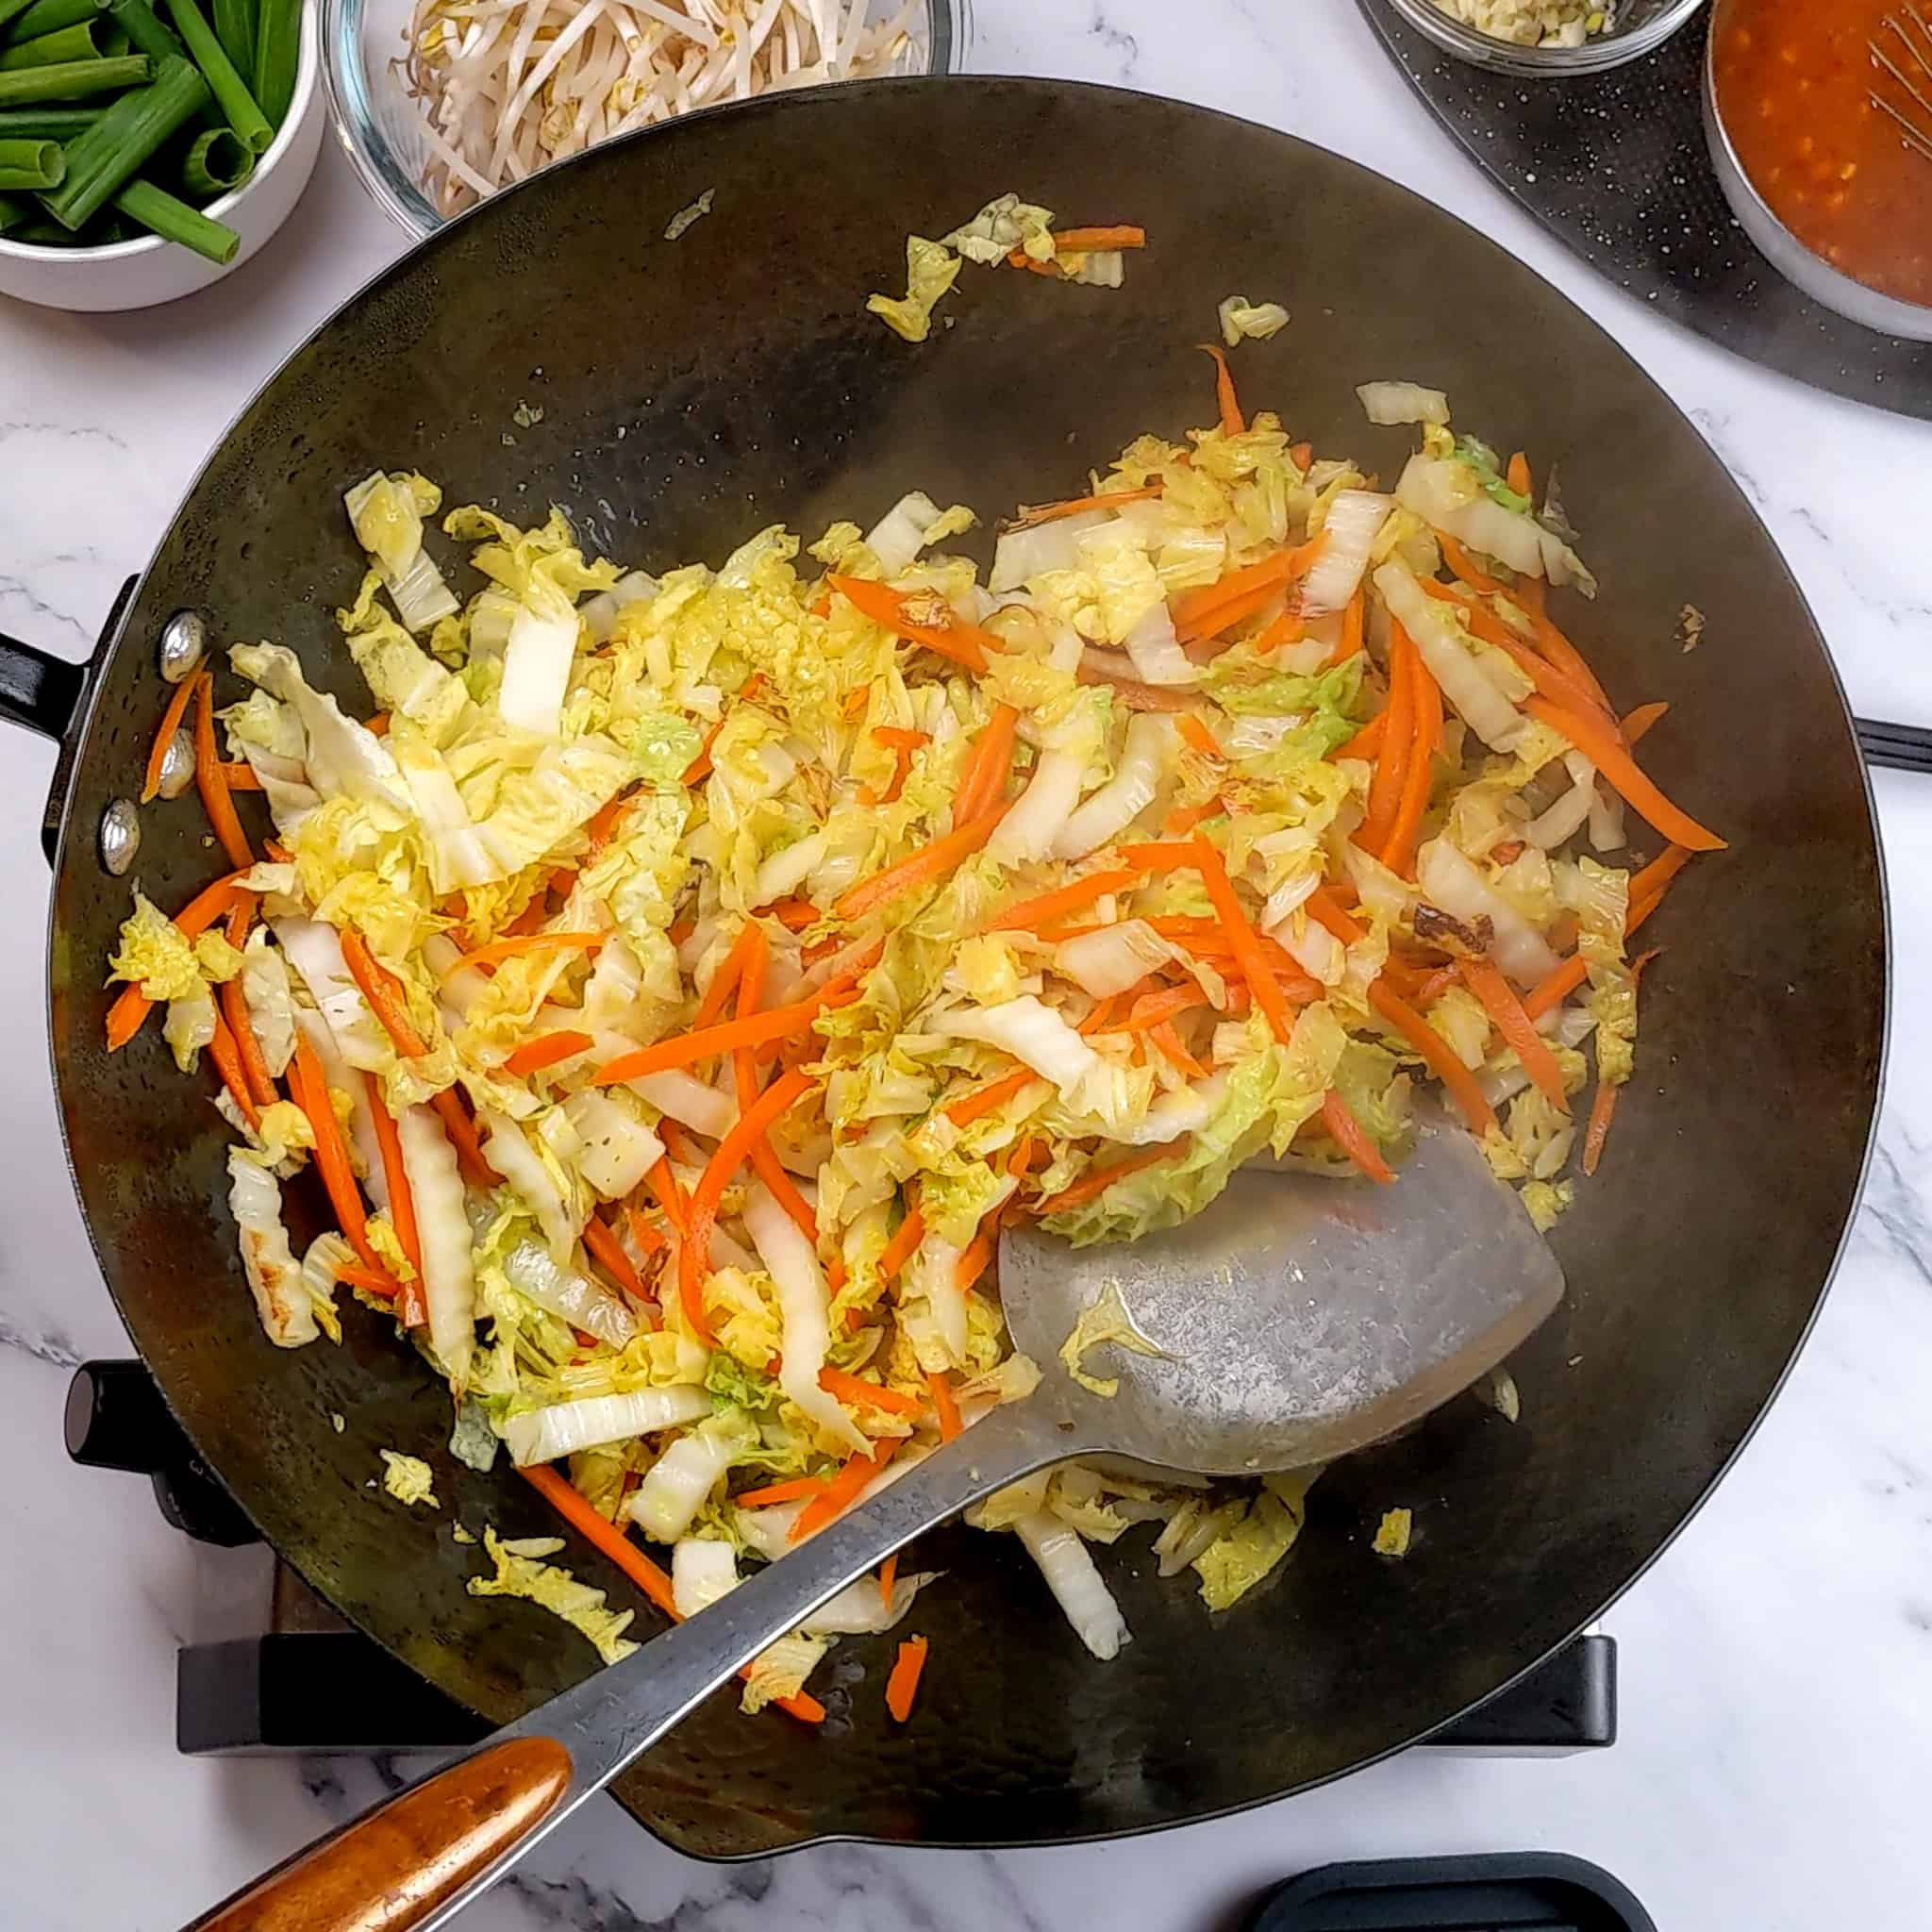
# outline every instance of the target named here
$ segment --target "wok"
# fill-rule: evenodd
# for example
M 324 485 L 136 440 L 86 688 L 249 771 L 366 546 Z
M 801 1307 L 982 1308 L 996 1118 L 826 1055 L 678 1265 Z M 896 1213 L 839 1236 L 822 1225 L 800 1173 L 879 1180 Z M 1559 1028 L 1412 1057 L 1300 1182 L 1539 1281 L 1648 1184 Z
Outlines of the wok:
M 1793 583 L 1748 506 L 1691 427 L 1608 336 L 1484 238 L 1395 186 L 1289 137 L 1197 108 L 1058 81 L 926 79 L 761 100 L 596 149 L 440 232 L 348 303 L 270 380 L 214 452 L 86 675 L 13 645 L 0 666 L 0 703 L 65 744 L 51 807 L 50 1016 L 56 1081 L 75 1183 L 105 1276 L 139 1348 L 202 1455 L 273 1544 L 349 1620 L 478 1714 L 502 1722 L 583 1674 L 583 1641 L 536 1607 L 467 1596 L 477 1560 L 437 1517 L 406 1516 L 369 1491 L 379 1444 L 426 1457 L 450 1513 L 526 1535 L 554 1526 L 513 1475 L 478 1476 L 447 1456 L 447 1399 L 383 1323 L 353 1309 L 342 1344 L 279 1353 L 258 1332 L 225 1210 L 224 1130 L 200 1081 L 178 1077 L 154 1027 L 111 1059 L 102 1047 L 103 966 L 130 897 L 96 852 L 104 810 L 133 791 L 163 700 L 156 641 L 172 612 L 205 611 L 221 638 L 280 638 L 323 685 L 367 706 L 330 616 L 360 577 L 339 494 L 374 467 L 412 468 L 515 515 L 564 504 L 590 542 L 643 568 L 722 556 L 758 524 L 871 520 L 909 486 L 987 511 L 1069 492 L 1137 432 L 1175 433 L 1208 415 L 1215 302 L 1234 289 L 1287 302 L 1293 324 L 1237 358 L 1244 398 L 1393 476 L 1408 434 L 1366 426 L 1351 385 L 1395 376 L 1445 387 L 1463 425 L 1555 466 L 1606 592 L 1563 613 L 1618 699 L 1672 702 L 1645 754 L 1661 783 L 1731 838 L 1658 914 L 1640 1062 L 1603 1169 L 1555 1232 L 1569 1298 L 1516 1361 L 1524 1415 L 1514 1427 L 1471 1399 L 1323 1478 L 1297 1551 L 1269 1587 L 1215 1619 L 1133 1541 L 1105 1560 L 1136 1638 L 1111 1665 L 1086 1657 L 1012 1540 L 951 1531 L 921 1561 L 948 1573 L 920 1611 L 935 1655 L 916 1723 L 889 1724 L 877 1646 L 836 1654 L 822 1732 L 716 1698 L 617 1788 L 631 1811 L 680 1851 L 759 1855 L 831 1835 L 945 1843 L 1058 1840 L 1163 1825 L 1294 1791 L 1424 1737 L 1510 1681 L 1594 1618 L 1684 1524 L 1767 1407 L 1814 1315 L 1854 1206 L 1874 1117 L 1886 1016 L 1881 874 L 1863 769 L 1830 662 Z M 1079 221 L 1141 221 L 1153 240 L 1114 292 L 968 268 L 927 344 L 910 348 L 861 311 L 868 291 L 902 288 L 904 236 L 942 231 L 1008 187 Z M 193 796 L 145 808 L 136 876 L 160 904 L 181 904 L 214 870 Z M 1393 1504 L 1416 1508 L 1417 1544 L 1400 1565 L 1372 1560 L 1364 1533 Z M 563 1559 L 653 1627 L 656 1613 L 593 1552 L 575 1542 Z M 1707 617 L 1703 647 L 1686 656 L 1673 635 L 1686 601 Z M 668 243 L 665 223 L 708 189 L 715 210 Z M 322 1202 L 291 1188 L 291 1231 L 306 1241 Z

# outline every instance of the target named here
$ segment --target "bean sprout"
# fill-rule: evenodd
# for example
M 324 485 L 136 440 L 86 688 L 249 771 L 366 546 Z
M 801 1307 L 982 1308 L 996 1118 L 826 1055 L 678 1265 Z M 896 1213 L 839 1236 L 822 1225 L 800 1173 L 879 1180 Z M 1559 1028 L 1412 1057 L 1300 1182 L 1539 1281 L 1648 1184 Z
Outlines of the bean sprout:
M 697 108 L 753 98 L 770 91 L 910 71 L 923 63 L 924 0 L 908 0 L 874 20 L 875 0 L 415 0 L 400 67 L 425 117 L 423 187 L 442 215 L 452 215 L 538 169 L 608 138 Z

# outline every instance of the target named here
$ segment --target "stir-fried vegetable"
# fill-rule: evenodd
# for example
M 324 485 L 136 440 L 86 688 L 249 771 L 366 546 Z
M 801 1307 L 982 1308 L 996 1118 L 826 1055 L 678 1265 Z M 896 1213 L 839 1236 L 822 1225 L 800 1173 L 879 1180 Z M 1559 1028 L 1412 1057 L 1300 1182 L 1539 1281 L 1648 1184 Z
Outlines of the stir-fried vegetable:
M 999 537 L 991 592 L 946 545 L 975 519 L 908 491 L 870 529 L 841 523 L 811 546 L 768 527 L 723 562 L 648 575 L 584 555 L 560 510 L 534 529 L 440 502 L 425 478 L 374 475 L 347 501 L 374 572 L 340 618 L 376 715 L 359 724 L 275 644 L 239 644 L 219 718 L 207 672 L 165 706 L 164 741 L 192 703 L 199 798 L 235 870 L 170 916 L 139 891 L 113 959 L 108 1045 L 130 1051 L 155 1004 L 185 1068 L 207 1048 L 222 1084 L 242 1274 L 276 1346 L 339 1334 L 338 1289 L 398 1322 L 458 1398 L 460 1459 L 508 1458 L 666 1612 L 692 1614 L 1038 1379 L 1001 1327 L 998 1232 L 1023 1214 L 1076 1241 L 1133 1239 L 1198 1212 L 1259 1152 L 1399 1187 L 1414 1082 L 1438 1080 L 1541 1223 L 1561 1208 L 1573 1146 L 1593 1169 L 1635 1059 L 1638 965 L 1624 950 L 1692 854 L 1722 845 L 1638 764 L 1660 707 L 1618 714 L 1544 605 L 1546 582 L 1591 583 L 1568 538 L 1536 520 L 1525 464 L 1450 435 L 1446 399 L 1407 384 L 1367 386 L 1377 420 L 1421 423 L 1423 446 L 1392 496 L 1242 405 L 1218 346 L 1216 424 L 1177 445 L 1154 437 Z M 974 1512 L 982 1527 L 1017 1532 L 1088 1648 L 1110 1657 L 1129 1635 L 1090 1547 L 1154 1522 L 1163 1568 L 1195 1568 L 1210 1607 L 1227 1607 L 1287 1558 L 1307 1482 L 1208 1491 L 1102 1466 L 1028 1479 Z M 891 1628 L 924 1582 L 890 1565 L 751 1665 L 745 1701 L 816 1714 L 799 1687 L 833 1641 Z M 945 240 L 950 260 L 1058 262 L 1139 245 L 1133 231 L 1067 231 L 1008 196 Z M 551 1604 L 614 1655 L 622 1622 L 530 1547 L 494 1543 L 485 1590 Z M 285 1185 L 335 1223 L 297 1262 L 281 1214 Z M 1626 873 L 1618 799 L 1675 843 Z M 906 1722 L 924 1653 L 912 1639 L 888 1697 Z M 469 542 L 482 586 L 458 604 L 455 539 Z M 1274 316 L 1237 303 L 1227 340 L 1268 333 Z M 1582 1109 L 1583 1041 L 1593 1032 L 1597 1093 Z M 629 1539 L 631 1530 L 675 1551 L 671 1577 Z

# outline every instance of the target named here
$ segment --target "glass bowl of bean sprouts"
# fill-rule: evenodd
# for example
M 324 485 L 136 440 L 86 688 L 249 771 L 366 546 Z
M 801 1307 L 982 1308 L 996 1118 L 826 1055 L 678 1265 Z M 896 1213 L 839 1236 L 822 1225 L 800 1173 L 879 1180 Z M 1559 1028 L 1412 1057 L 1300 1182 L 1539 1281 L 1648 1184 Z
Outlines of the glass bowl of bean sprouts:
M 321 0 L 327 98 L 336 131 L 372 198 L 399 225 L 419 239 L 495 191 L 613 135 L 775 90 L 885 75 L 958 71 L 970 41 L 970 0 Z

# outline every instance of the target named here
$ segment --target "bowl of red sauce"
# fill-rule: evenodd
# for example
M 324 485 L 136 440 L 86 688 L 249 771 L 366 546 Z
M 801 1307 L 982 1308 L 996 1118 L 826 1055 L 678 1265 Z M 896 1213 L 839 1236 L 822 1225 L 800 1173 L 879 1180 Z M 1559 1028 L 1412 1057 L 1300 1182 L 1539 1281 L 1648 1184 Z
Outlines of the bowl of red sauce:
M 1932 104 L 1932 77 L 1917 62 L 1932 63 L 1932 6 L 1903 0 L 1718 0 L 1711 22 L 1704 76 L 1705 122 L 1712 160 L 1733 211 L 1751 239 L 1780 271 L 1821 304 L 1869 327 L 1916 340 L 1932 340 L 1932 108 L 1913 99 L 1912 88 Z

